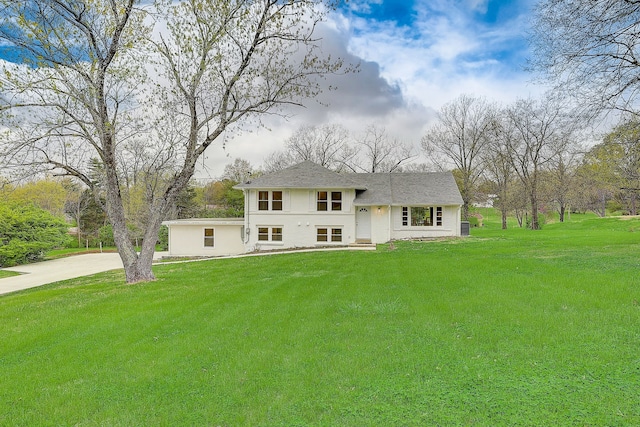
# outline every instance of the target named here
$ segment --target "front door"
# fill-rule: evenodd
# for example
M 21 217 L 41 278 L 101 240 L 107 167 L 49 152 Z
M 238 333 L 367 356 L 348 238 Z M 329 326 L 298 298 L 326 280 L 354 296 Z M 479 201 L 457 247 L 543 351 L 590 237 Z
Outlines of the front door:
M 356 222 L 356 241 L 362 241 L 371 242 L 371 216 L 369 207 L 357 207 Z

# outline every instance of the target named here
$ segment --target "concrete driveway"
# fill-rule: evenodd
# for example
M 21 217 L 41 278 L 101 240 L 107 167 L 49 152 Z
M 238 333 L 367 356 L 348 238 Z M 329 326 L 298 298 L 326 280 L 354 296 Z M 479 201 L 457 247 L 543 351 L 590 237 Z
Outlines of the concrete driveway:
M 89 275 L 111 270 L 124 268 L 118 253 L 94 253 L 67 257 L 53 260 L 7 268 L 3 270 L 21 273 L 20 275 L 0 279 L 0 294 L 5 294 L 16 291 L 39 286 L 50 283 Z M 167 253 L 156 253 L 154 257 L 159 258 Z

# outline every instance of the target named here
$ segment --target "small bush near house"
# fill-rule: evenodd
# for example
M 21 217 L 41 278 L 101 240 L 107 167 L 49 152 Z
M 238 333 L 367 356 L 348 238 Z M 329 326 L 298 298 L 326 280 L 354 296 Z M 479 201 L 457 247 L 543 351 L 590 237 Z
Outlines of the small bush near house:
M 42 209 L 32 205 L 9 204 L 0 206 L 0 267 L 4 267 L 36 261 L 43 258 L 45 251 L 64 245 L 68 238 L 67 234 L 68 226 L 63 220 Z
M 483 216 L 479 213 L 475 212 L 469 214 L 468 220 L 471 227 L 482 227 L 483 225 Z

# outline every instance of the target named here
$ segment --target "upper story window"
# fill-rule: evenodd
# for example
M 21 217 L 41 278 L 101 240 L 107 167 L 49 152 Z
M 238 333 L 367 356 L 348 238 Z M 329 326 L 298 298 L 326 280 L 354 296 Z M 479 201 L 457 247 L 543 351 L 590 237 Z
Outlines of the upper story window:
M 326 191 L 317 191 L 317 211 L 328 211 L 330 206 L 332 211 L 342 211 L 342 192 L 338 191 L 334 191 L 330 192 Z
M 317 194 L 317 210 L 320 211 L 327 211 L 328 205 L 328 192 L 324 191 L 318 191 Z
M 331 192 L 331 210 L 334 211 L 338 211 L 342 210 L 342 192 Z
M 258 191 L 258 210 L 268 210 L 281 211 L 283 206 L 283 195 L 282 191 Z
M 283 202 L 283 196 L 282 191 L 273 191 L 272 194 L 272 204 L 271 209 L 275 211 L 280 211 L 282 210 Z
M 402 226 L 443 226 L 443 207 L 402 207 Z
M 269 192 L 267 191 L 259 191 L 258 194 L 258 210 L 268 210 L 269 208 Z

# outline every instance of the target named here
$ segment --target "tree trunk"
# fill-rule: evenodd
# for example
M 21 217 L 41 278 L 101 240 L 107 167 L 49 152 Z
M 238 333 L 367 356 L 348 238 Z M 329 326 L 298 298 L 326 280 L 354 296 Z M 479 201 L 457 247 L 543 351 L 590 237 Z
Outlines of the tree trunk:
M 540 229 L 539 220 L 538 207 L 537 202 L 537 198 L 533 192 L 530 196 L 531 206 L 531 213 L 530 228 L 533 230 L 538 230 Z
M 501 209 L 502 225 L 502 229 L 505 230 L 507 229 L 507 210 L 505 209 Z
M 108 214 L 108 218 L 113 228 L 113 237 L 125 271 L 126 283 L 133 283 L 154 280 L 155 278 L 151 269 L 151 263 L 153 256 L 153 252 L 147 253 L 142 258 L 137 254 L 136 249 L 130 237 L 127 226 L 123 199 L 120 190 L 119 180 L 117 175 L 115 159 L 112 152 L 105 150 L 109 155 L 105 156 L 104 162 L 105 166 L 105 189 L 106 209 Z M 108 147 L 114 147 L 113 143 L 109 141 L 104 145 Z M 150 227 L 146 227 L 148 232 Z
M 565 214 L 566 208 L 564 204 L 560 204 L 559 216 L 559 220 L 562 224 L 563 223 L 565 218 Z

